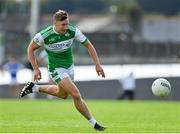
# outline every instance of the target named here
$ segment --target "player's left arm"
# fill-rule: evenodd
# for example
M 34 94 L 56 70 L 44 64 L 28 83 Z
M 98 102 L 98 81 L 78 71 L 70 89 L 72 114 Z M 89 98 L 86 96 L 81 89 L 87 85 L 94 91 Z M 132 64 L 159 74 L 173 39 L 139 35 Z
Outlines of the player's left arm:
M 101 66 L 97 53 L 95 49 L 92 44 L 81 31 L 77 28 L 76 27 L 75 35 L 75 39 L 85 46 L 87 49 L 95 65 L 97 74 L 99 75 L 97 76 L 101 76 L 105 78 L 105 74 L 103 68 Z
M 85 40 L 87 41 L 84 43 L 84 45 L 87 49 L 95 65 L 97 74 L 99 75 L 97 76 L 101 76 L 105 78 L 105 74 L 103 68 L 101 66 L 97 53 L 94 47 L 90 41 L 89 40 Z

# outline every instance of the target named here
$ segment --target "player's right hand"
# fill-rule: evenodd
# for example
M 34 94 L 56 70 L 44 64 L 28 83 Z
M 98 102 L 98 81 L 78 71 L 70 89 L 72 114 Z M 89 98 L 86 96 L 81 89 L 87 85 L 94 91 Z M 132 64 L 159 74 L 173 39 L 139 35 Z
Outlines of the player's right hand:
M 41 71 L 39 69 L 38 67 L 38 69 L 34 69 L 34 81 L 39 81 L 41 78 Z

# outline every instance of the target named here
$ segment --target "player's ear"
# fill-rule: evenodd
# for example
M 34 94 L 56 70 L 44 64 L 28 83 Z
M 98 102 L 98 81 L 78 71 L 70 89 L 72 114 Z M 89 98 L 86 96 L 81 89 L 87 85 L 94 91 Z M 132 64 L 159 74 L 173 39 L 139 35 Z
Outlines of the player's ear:
M 54 26 L 57 22 L 56 20 L 53 20 L 53 21 Z

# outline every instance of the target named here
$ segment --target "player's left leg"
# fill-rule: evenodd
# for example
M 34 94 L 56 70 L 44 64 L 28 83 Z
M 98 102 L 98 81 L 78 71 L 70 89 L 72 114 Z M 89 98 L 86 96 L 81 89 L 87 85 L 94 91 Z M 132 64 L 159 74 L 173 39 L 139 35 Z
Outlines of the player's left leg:
M 105 129 L 105 127 L 101 126 L 103 125 L 98 124 L 96 120 L 94 119 L 89 110 L 84 100 L 83 100 L 79 91 L 75 84 L 73 83 L 69 77 L 65 77 L 67 78 L 62 79 L 60 83 L 59 82 L 59 86 L 63 88 L 65 91 L 71 95 L 74 101 L 74 104 L 77 110 L 88 120 L 97 131 L 104 131 Z
M 71 78 L 67 77 L 62 80 L 61 81 L 59 85 L 61 87 L 67 92 L 71 95 L 74 101 L 75 106 L 80 113 L 87 119 L 89 120 L 92 116 L 91 115 L 87 107 L 87 106 L 82 98 L 80 93 L 76 86 L 74 84 L 70 79 Z

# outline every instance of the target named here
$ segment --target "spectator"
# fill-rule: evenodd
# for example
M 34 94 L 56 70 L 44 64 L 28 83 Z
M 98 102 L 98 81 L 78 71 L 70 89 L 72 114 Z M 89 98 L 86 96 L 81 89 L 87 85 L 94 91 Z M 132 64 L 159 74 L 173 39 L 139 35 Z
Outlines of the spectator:
M 9 72 L 11 77 L 10 85 L 10 89 L 12 93 L 13 96 L 17 96 L 19 95 L 18 91 L 19 87 L 19 84 L 17 78 L 17 72 L 24 66 L 18 62 L 17 62 L 15 57 L 10 57 L 8 62 L 5 64 L 4 63 L 3 69 Z
M 135 91 L 136 87 L 136 81 L 135 79 L 132 71 L 130 71 L 127 75 L 120 79 L 119 82 L 120 82 L 122 86 L 123 92 L 119 97 L 118 95 L 118 99 L 121 100 L 127 98 L 130 100 L 133 100 L 134 98 Z

